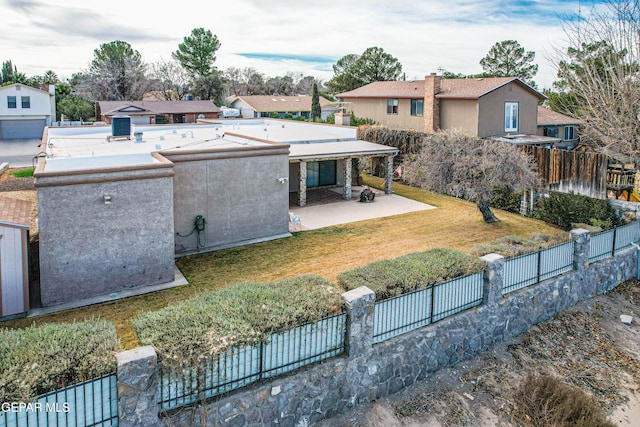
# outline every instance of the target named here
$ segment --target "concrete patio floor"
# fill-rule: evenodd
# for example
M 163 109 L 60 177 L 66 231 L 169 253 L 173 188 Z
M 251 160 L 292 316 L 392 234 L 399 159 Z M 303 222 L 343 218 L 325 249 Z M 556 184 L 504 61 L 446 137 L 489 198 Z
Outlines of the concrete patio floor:
M 393 194 L 388 195 L 377 189 L 375 199 L 372 203 L 359 203 L 359 196 L 363 187 L 352 187 L 352 200 L 337 199 L 305 207 L 291 206 L 290 211 L 300 216 L 303 230 L 312 230 L 330 226 L 377 218 L 384 217 L 425 210 L 436 209 L 430 205 Z M 336 188 L 331 190 L 341 195 L 342 188 Z

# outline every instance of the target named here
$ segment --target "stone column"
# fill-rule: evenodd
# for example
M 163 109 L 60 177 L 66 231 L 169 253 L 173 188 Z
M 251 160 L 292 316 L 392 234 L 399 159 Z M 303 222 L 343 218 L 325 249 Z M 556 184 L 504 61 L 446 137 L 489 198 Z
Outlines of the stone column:
M 502 292 L 504 280 L 504 264 L 505 258 L 501 255 L 492 253 L 481 257 L 481 260 L 485 262 L 486 266 L 484 272 L 484 282 L 483 305 L 497 305 L 502 299 Z
M 306 193 L 307 189 L 306 185 L 307 177 L 307 162 L 303 161 L 300 161 L 299 172 L 299 176 L 298 199 L 298 206 L 302 207 L 306 205 Z
M 571 237 L 574 242 L 573 267 L 574 271 L 582 272 L 589 264 L 590 240 L 590 231 L 583 229 L 575 229 L 570 231 Z
M 375 304 L 375 293 L 366 286 L 363 286 L 342 294 L 346 303 L 347 321 L 347 351 L 350 358 L 356 357 L 370 353 L 372 349 L 373 335 L 373 327 Z
M 158 417 L 158 387 L 157 356 L 152 346 L 145 346 L 116 354 L 117 368 L 117 383 L 118 405 L 119 427 L 142 427 L 163 425 Z
M 344 179 L 343 195 L 343 199 L 350 200 L 352 196 L 352 158 L 346 158 L 344 161 L 343 179 Z
M 393 184 L 393 160 L 394 156 L 392 155 L 386 157 L 385 181 L 385 194 L 393 194 L 392 182 Z

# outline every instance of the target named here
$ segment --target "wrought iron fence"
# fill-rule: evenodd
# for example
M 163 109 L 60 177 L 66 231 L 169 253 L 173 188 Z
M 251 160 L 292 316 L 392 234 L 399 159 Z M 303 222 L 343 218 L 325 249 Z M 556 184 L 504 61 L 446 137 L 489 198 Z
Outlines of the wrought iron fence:
M 483 298 L 483 271 L 473 274 L 459 277 L 415 291 L 375 303 L 373 343 L 379 343 L 437 321 L 480 304 Z
M 618 227 L 613 231 L 615 232 L 614 245 L 613 253 L 614 255 L 622 251 L 629 249 L 633 247 L 632 243 L 638 243 L 640 240 L 640 223 L 636 221 L 630 223 L 623 226 Z
M 632 243 L 637 243 L 640 239 L 640 222 L 635 221 L 628 224 L 606 231 L 591 235 L 589 257 L 589 262 L 593 262 L 610 257 L 622 251 L 629 249 L 633 247 Z
M 522 255 L 506 260 L 504 264 L 504 274 L 503 295 L 556 276 L 572 269 L 573 265 L 574 244 L 573 240 L 568 242 L 562 243 L 534 252 Z
M 32 402 L 27 402 L 23 405 L 16 403 L 5 402 L 0 413 L 0 427 L 101 427 L 118 426 L 117 390 L 116 383 L 116 372 L 104 376 L 86 381 L 51 392 L 42 395 Z
M 296 328 L 273 334 L 268 342 L 264 343 L 233 348 L 222 354 L 205 359 L 199 366 L 180 369 L 160 366 L 159 395 L 161 410 L 170 410 L 237 389 L 255 382 L 280 375 L 311 364 L 342 354 L 345 350 L 346 314 L 342 313 L 337 315 L 325 318 L 317 322 L 303 325 Z

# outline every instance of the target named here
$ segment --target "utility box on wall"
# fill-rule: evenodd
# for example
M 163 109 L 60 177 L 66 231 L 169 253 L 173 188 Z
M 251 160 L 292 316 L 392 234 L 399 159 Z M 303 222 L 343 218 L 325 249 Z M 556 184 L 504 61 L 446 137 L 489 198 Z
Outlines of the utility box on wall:
M 0 197 L 0 319 L 4 319 L 26 315 L 29 310 L 29 290 L 28 247 L 29 231 L 31 220 L 32 204 L 30 202 L 7 197 Z

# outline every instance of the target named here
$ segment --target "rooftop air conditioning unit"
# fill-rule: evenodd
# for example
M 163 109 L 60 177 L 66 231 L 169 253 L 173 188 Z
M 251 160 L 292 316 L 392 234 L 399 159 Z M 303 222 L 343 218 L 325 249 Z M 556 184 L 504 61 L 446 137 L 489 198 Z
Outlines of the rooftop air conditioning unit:
M 130 116 L 112 116 L 112 132 L 109 140 L 113 138 L 124 138 L 131 139 L 131 120 Z

